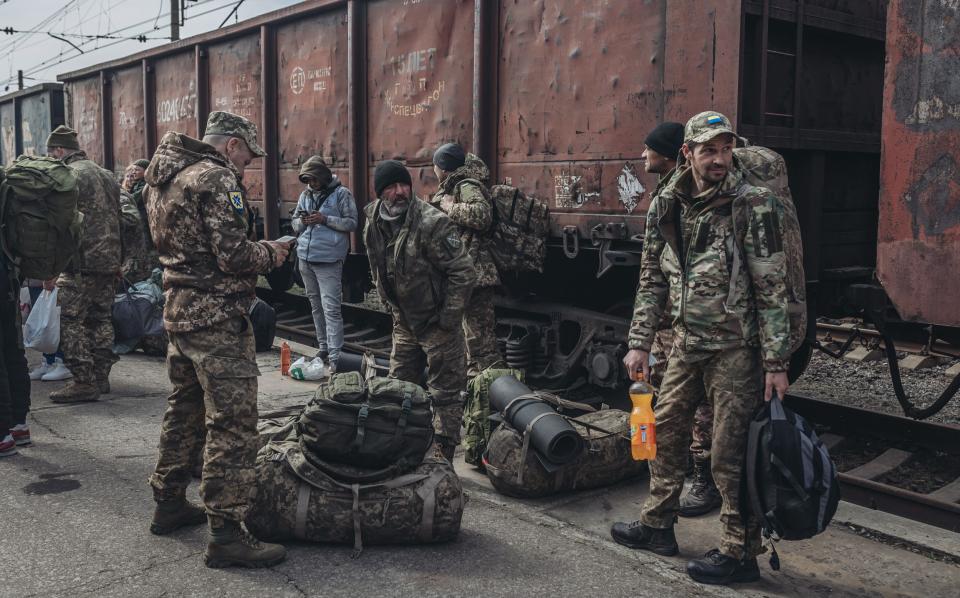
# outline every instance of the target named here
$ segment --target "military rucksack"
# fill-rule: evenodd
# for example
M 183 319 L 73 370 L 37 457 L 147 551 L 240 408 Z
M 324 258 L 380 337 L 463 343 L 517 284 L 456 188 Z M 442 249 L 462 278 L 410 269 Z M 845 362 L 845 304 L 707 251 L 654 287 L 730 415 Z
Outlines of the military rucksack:
M 23 277 L 48 280 L 59 275 L 78 251 L 80 242 L 82 215 L 77 209 L 78 191 L 77 178 L 73 170 L 61 161 L 54 158 L 24 155 L 19 157 L 6 171 L 6 178 L 0 185 L 0 223 L 4 228 L 4 251 L 14 260 Z
M 514 369 L 490 367 L 486 369 L 469 381 L 467 388 L 467 398 L 463 413 L 463 421 L 464 433 L 462 437 L 462 444 L 464 451 L 464 458 L 467 463 L 477 466 L 482 465 L 482 457 L 491 434 L 489 391 L 491 383 L 498 378 L 505 375 L 513 376 L 523 383 L 524 377 L 524 371 Z
M 489 190 L 493 207 L 493 221 L 491 229 L 489 249 L 494 262 L 501 272 L 525 272 L 529 271 L 542 272 L 546 249 L 546 239 L 549 232 L 549 208 L 546 202 L 527 196 L 517 188 L 507 185 L 495 185 Z
M 647 467 L 646 461 L 637 461 L 632 458 L 629 434 L 629 414 L 623 410 L 607 409 L 585 414 L 568 420 L 578 430 L 586 447 L 575 460 L 561 467 L 548 471 L 541 460 L 531 451 L 523 451 L 523 435 L 508 424 L 501 424 L 491 435 L 483 460 L 487 476 L 496 491 L 504 495 L 525 498 L 541 497 L 564 491 L 601 487 L 643 474 Z
M 343 372 L 335 375 L 319 385 L 312 400 L 305 406 L 296 423 L 299 440 L 306 454 L 318 465 L 329 463 L 340 472 L 340 479 L 377 479 L 399 474 L 419 464 L 433 441 L 433 417 L 430 398 L 422 387 L 412 383 L 392 378 L 373 377 L 366 381 L 359 372 Z
M 806 280 L 804 271 L 802 237 L 796 209 L 789 187 L 786 164 L 782 156 L 773 150 L 759 146 L 749 146 L 734 149 L 734 156 L 737 166 L 745 175 L 746 181 L 753 186 L 763 187 L 771 191 L 777 198 L 782 206 L 783 249 L 786 257 L 786 284 L 788 296 L 788 312 L 790 327 L 790 352 L 797 351 L 802 345 L 807 333 L 808 317 L 806 299 Z M 734 235 L 740 246 L 741 254 L 743 251 L 741 235 Z M 735 285 L 730 284 L 731 296 L 735 290 Z M 732 297 L 728 297 L 728 303 L 732 303 Z
M 259 451 L 256 464 L 257 485 L 246 520 L 247 527 L 258 537 L 270 541 L 303 540 L 316 542 L 352 544 L 358 556 L 363 544 L 408 544 L 433 543 L 453 540 L 458 535 L 465 501 L 460 480 L 449 462 L 431 455 L 423 458 L 408 473 L 371 483 L 342 483 L 315 465 L 304 453 L 300 444 L 290 440 L 270 442 Z

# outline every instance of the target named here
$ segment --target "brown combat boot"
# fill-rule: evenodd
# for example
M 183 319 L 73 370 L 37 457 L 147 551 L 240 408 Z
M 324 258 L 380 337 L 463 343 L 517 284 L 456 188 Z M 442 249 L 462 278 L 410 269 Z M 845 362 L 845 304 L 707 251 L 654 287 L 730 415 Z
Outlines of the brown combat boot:
M 59 390 L 50 393 L 49 397 L 52 403 L 67 403 L 90 402 L 98 400 L 101 393 L 98 385 L 94 382 L 84 382 L 72 381 Z
M 207 518 L 203 508 L 190 502 L 183 497 L 158 501 L 150 527 L 151 534 L 160 535 L 165 535 L 183 527 L 198 525 L 204 523 Z
M 205 564 L 211 568 L 220 568 L 234 566 L 253 568 L 270 567 L 284 561 L 287 555 L 286 550 L 282 545 L 262 542 L 256 538 L 240 523 L 209 515 L 210 539 L 204 556 Z

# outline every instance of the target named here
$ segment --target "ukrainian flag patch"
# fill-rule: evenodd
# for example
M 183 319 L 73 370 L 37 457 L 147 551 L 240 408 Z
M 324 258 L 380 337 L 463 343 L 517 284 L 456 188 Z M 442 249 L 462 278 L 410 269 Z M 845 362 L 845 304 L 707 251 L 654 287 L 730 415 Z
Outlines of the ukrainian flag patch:
M 243 200 L 241 192 L 237 191 L 232 191 L 227 193 L 231 204 L 234 209 L 238 214 L 243 215 L 244 209 L 243 204 Z
M 713 115 L 707 118 L 707 124 L 713 125 L 714 124 L 720 124 L 723 122 L 723 118 L 721 116 L 717 115 Z

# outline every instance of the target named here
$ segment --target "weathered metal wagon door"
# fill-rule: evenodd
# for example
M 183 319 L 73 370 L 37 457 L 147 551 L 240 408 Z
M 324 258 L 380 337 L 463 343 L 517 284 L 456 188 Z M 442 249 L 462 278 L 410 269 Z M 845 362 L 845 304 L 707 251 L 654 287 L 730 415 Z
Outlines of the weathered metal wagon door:
M 956 82 L 960 68 L 960 8 L 955 1 L 941 0 L 891 0 L 888 11 L 887 60 L 883 105 L 883 137 L 877 274 L 903 319 L 949 326 L 960 326 L 960 149 L 960 85 Z

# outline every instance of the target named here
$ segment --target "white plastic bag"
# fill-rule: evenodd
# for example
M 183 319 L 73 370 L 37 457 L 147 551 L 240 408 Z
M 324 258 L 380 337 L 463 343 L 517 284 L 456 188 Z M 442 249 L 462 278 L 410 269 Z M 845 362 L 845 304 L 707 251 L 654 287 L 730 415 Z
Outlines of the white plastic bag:
M 34 349 L 43 353 L 52 354 L 57 352 L 60 339 L 60 309 L 57 304 L 58 288 L 51 291 L 45 290 L 40 294 L 32 308 L 25 324 L 23 334 L 25 347 Z
M 301 357 L 291 364 L 289 371 L 292 378 L 299 380 L 319 380 L 327 376 L 326 368 L 322 359 L 318 357 L 308 361 L 306 357 Z

